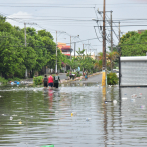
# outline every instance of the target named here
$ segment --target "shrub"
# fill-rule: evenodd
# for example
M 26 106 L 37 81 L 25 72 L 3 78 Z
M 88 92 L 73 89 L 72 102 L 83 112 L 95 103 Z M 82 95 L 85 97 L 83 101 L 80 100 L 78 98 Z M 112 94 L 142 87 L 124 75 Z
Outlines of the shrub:
M 116 74 L 117 73 L 112 73 L 112 72 L 108 74 L 107 75 L 107 84 L 110 85 L 114 85 L 118 84 L 118 78 Z
M 43 76 L 39 76 L 37 77 L 33 77 L 33 83 L 36 85 L 41 85 L 43 81 Z
M 60 69 L 60 72 L 63 73 L 64 73 L 64 70 Z
M 9 83 L 7 82 L 9 81 L 4 78 L 0 77 L 0 82 L 5 85 L 5 84 Z
M 9 78 L 8 81 L 20 81 L 20 78 L 15 77 L 13 78 Z
M 76 73 L 76 77 L 78 77 L 82 76 L 82 74 L 78 72 Z
M 69 76 L 69 72 L 67 72 L 66 74 L 67 78 Z

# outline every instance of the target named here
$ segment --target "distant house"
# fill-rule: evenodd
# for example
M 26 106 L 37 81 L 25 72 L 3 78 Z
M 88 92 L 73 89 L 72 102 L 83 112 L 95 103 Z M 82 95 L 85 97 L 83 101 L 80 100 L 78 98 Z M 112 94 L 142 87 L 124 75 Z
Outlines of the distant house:
M 61 50 L 62 54 L 69 56 L 70 56 L 70 55 L 73 50 L 71 47 L 72 46 L 67 46 L 66 43 L 59 43 L 58 41 L 58 46 L 57 47 Z

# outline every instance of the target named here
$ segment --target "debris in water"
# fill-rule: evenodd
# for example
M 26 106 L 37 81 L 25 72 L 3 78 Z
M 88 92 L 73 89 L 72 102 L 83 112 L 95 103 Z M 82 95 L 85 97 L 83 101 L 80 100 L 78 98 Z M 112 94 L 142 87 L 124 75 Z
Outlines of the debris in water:
M 22 124 L 21 120 L 19 123 L 20 124 Z
M 91 118 L 86 118 L 86 122 L 87 121 L 91 120 Z
M 10 120 L 13 120 L 13 118 L 14 117 L 10 116 Z
M 123 97 L 122 100 L 124 100 L 129 99 L 127 97 Z
M 114 102 L 112 103 L 117 104 L 117 101 L 115 100 L 112 101 Z
M 131 99 L 131 102 L 135 102 L 135 99 Z
M 143 106 L 140 106 L 140 108 L 145 109 L 145 105 L 141 105 Z

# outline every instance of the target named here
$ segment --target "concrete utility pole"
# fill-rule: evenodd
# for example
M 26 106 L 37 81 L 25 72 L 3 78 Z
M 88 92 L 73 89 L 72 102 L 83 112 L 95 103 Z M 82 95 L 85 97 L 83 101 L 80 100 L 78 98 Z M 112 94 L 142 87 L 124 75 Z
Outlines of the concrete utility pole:
M 24 29 L 25 41 L 25 48 L 26 46 L 26 23 L 24 23 Z M 25 73 L 25 78 L 27 78 L 27 67 Z
M 70 49 L 71 47 L 71 35 L 70 37 Z M 71 60 L 71 49 L 70 51 L 70 62 Z M 70 68 L 71 68 L 71 67 L 70 66 Z
M 119 44 L 120 42 L 120 32 L 121 34 L 120 27 L 120 21 L 119 24 Z
M 104 0 L 103 11 L 103 67 L 102 71 L 103 69 L 102 80 L 102 86 L 106 86 L 106 40 L 105 27 L 105 0 Z
M 70 45 L 71 43 L 71 37 L 75 38 L 80 36 L 78 35 L 76 36 L 70 36 Z M 74 56 L 75 58 L 75 54 L 76 42 L 74 42 Z
M 75 52 L 76 46 L 76 42 L 74 42 L 74 59 L 75 57 Z
M 55 73 L 57 73 L 57 30 L 56 32 L 56 64 L 55 69 Z
M 55 73 L 59 72 L 57 70 L 57 45 L 58 47 L 57 39 L 57 30 L 56 33 L 56 60 L 55 69 Z M 62 32 L 58 31 L 58 32 L 62 33 L 66 33 L 67 32 Z
M 34 25 L 38 25 L 35 23 L 24 23 L 24 30 L 25 42 L 25 48 L 27 46 L 26 37 L 26 24 Z M 27 78 L 27 67 L 25 73 L 25 78 Z
M 70 37 L 70 62 L 71 60 L 71 35 Z M 70 65 L 70 69 L 71 71 L 71 67 Z
M 111 12 L 111 53 L 113 50 L 113 27 L 112 14 L 112 10 Z

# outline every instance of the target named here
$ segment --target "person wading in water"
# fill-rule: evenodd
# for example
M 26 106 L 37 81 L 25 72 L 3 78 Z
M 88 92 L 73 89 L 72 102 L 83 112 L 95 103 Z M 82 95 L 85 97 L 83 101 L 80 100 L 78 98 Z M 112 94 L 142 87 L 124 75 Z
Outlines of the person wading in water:
M 53 87 L 53 82 L 54 80 L 51 73 L 50 76 L 48 78 L 48 83 L 49 89 L 52 89 Z
M 58 73 L 56 73 L 56 75 L 54 77 L 54 87 L 57 88 L 58 88 L 59 83 L 60 79 L 60 76 L 59 78 Z
M 48 84 L 48 81 L 47 76 L 46 74 L 43 80 L 44 86 L 44 88 L 47 88 Z

